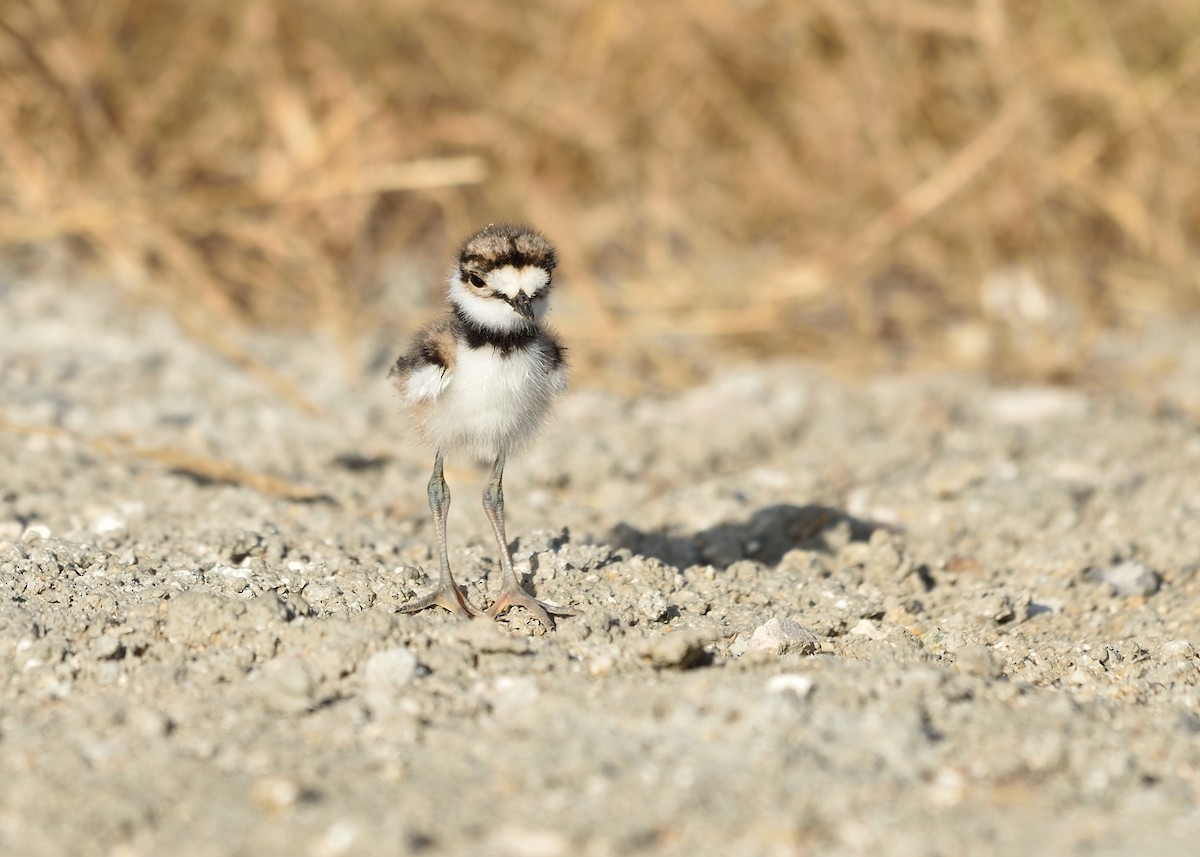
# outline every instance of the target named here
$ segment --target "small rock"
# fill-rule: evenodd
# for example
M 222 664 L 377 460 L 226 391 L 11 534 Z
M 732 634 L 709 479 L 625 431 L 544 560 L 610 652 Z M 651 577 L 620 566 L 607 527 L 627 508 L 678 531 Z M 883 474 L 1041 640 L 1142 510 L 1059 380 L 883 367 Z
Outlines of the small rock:
M 281 596 L 283 602 L 287 610 L 291 617 L 306 617 L 314 615 L 315 612 L 306 599 L 299 592 L 288 592 Z
M 948 808 L 956 806 L 962 801 L 968 790 L 969 781 L 960 770 L 950 767 L 943 767 L 938 771 L 927 788 L 927 798 L 932 805 L 941 808 Z
M 333 822 L 310 846 L 308 852 L 313 857 L 342 857 L 342 855 L 353 853 L 353 847 L 360 834 L 359 826 L 354 822 L 348 819 L 340 819 Z
M 418 666 L 417 658 L 406 648 L 399 647 L 376 653 L 368 659 L 363 672 L 363 684 L 365 689 L 394 692 L 409 684 L 415 678 Z
M 790 693 L 801 699 L 805 698 L 811 693 L 815 683 L 811 677 L 797 673 L 784 673 L 773 677 L 767 681 L 766 689 L 768 693 L 777 694 Z
M 332 587 L 323 582 L 317 581 L 311 581 L 303 588 L 303 595 L 307 603 L 319 607 L 323 607 L 334 598 L 334 591 Z
M 709 656 L 700 640 L 682 633 L 673 633 L 651 640 L 642 650 L 642 657 L 649 661 L 652 666 L 659 669 L 665 668 L 688 669 L 708 663 Z
M 239 564 L 247 557 L 258 557 L 266 555 L 266 547 L 264 539 L 260 534 L 247 530 L 238 530 L 226 535 L 226 543 L 222 545 L 223 552 L 229 557 L 232 563 Z
M 90 642 L 88 646 L 89 654 L 97 660 L 117 659 L 124 649 L 118 637 L 108 634 L 102 634 Z
M 1165 659 L 1189 660 L 1195 657 L 1196 651 L 1194 647 L 1189 641 L 1180 639 L 1167 642 L 1161 647 L 1160 654 Z
M 993 416 L 1002 422 L 1014 425 L 1035 425 L 1059 419 L 1078 419 L 1086 415 L 1088 406 L 1086 396 L 1079 392 L 1049 387 L 1027 387 L 1025 388 L 1001 391 L 992 394 L 989 404 Z
M 362 671 L 362 699 L 367 709 L 376 717 L 385 717 L 396 710 L 404 688 L 415 679 L 419 665 L 416 657 L 408 649 L 398 647 L 377 653 L 368 659 Z
M 1003 624 L 1027 618 L 1030 599 L 1028 595 L 1014 594 L 1002 591 L 983 591 L 978 594 L 978 600 L 975 606 L 975 612 L 981 618 Z
M 288 621 L 290 616 L 289 608 L 284 599 L 277 592 L 267 591 L 258 594 L 245 603 L 244 621 L 253 626 L 256 630 L 261 632 L 274 625 Z
M 662 593 L 655 590 L 651 590 L 644 593 L 640 598 L 637 605 L 637 611 L 643 618 L 650 622 L 660 622 L 668 616 L 669 603 Z
M 127 716 L 127 722 L 136 734 L 147 739 L 163 737 L 171 732 L 173 725 L 169 717 L 162 712 L 151 708 L 138 706 L 132 709 Z
M 888 632 L 884 630 L 876 624 L 867 619 L 861 619 L 855 626 L 849 629 L 849 633 L 863 636 L 876 641 L 884 639 L 888 636 Z
M 264 809 L 271 811 L 278 812 L 288 808 L 295 804 L 302 792 L 300 786 L 293 780 L 277 775 L 263 777 L 256 781 L 252 788 L 252 795 L 254 802 Z
M 267 707 L 281 714 L 296 714 L 312 709 L 315 699 L 315 683 L 310 672 L 302 662 L 294 658 L 284 658 L 268 663 L 263 670 L 261 692 L 262 700 Z
M 791 654 L 812 654 L 818 651 L 820 647 L 817 637 L 793 619 L 787 618 L 773 618 L 756 629 L 744 647 L 735 647 L 735 654 L 743 654 L 755 652 L 763 652 L 771 655 L 780 656 Z
M 964 674 L 992 678 L 996 678 L 1003 674 L 1002 664 L 992 651 L 986 646 L 972 643 L 964 646 L 956 652 L 955 666 L 959 672 Z
M 113 510 L 101 508 L 91 508 L 86 513 L 90 529 L 96 536 L 110 536 L 119 537 L 128 534 L 128 521 L 122 516 Z
M 51 530 L 45 524 L 32 524 L 27 527 L 21 535 L 20 540 L 24 543 L 29 543 L 36 540 L 51 538 Z
M 586 659 L 586 664 L 589 675 L 593 677 L 604 677 L 613 673 L 617 666 L 616 658 L 611 655 L 606 653 L 592 655 Z
M 214 581 L 220 589 L 227 589 L 235 593 L 241 593 L 251 587 L 249 571 L 243 568 L 230 566 L 222 563 L 216 563 L 205 574 L 205 582 Z
M 1086 578 L 1089 582 L 1107 585 L 1116 596 L 1130 597 L 1135 596 L 1147 597 L 1158 591 L 1162 580 L 1157 572 L 1144 564 L 1136 561 L 1125 561 L 1110 566 L 1102 567 L 1094 567 L 1088 570 Z

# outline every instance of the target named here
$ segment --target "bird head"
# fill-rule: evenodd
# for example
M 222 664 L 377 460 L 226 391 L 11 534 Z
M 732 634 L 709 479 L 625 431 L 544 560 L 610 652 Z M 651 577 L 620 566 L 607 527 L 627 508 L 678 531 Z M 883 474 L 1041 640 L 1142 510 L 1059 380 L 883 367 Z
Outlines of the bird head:
M 490 224 L 467 238 L 460 249 L 457 262 L 450 276 L 450 300 L 465 317 L 478 326 L 500 332 L 513 332 L 539 323 L 548 309 L 552 274 L 557 262 L 554 248 L 544 236 L 529 227 L 509 224 Z

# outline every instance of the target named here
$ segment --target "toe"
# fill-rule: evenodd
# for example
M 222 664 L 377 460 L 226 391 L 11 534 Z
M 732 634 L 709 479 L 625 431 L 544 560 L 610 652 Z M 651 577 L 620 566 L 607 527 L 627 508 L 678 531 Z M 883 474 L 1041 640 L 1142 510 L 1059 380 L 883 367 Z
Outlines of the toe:
M 522 607 L 534 616 L 546 629 L 554 629 L 554 621 L 551 615 L 564 616 L 574 616 L 573 610 L 538 600 L 520 588 L 509 588 L 502 591 L 486 614 L 495 619 L 513 607 Z
M 399 606 L 396 611 L 403 613 L 415 613 L 433 606 L 438 606 L 462 618 L 467 618 L 484 615 L 484 611 L 480 610 L 465 597 L 457 587 L 444 587 L 419 598 L 414 599 Z

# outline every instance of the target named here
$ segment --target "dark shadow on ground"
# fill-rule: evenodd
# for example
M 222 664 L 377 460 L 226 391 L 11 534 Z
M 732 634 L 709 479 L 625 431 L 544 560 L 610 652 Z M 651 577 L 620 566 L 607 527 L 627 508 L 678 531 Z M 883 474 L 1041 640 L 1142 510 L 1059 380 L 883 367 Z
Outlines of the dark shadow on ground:
M 691 535 L 663 529 L 644 531 L 625 523 L 618 524 L 608 535 L 609 543 L 616 549 L 626 548 L 638 555 L 657 558 L 667 564 L 683 569 L 696 565 L 711 565 L 721 570 L 740 560 L 754 560 L 770 566 L 778 564 L 786 553 L 794 549 L 829 551 L 831 546 L 849 541 L 867 541 L 876 529 L 892 530 L 886 524 L 858 519 L 832 507 L 813 505 L 776 504 L 756 511 L 745 521 L 722 523 Z

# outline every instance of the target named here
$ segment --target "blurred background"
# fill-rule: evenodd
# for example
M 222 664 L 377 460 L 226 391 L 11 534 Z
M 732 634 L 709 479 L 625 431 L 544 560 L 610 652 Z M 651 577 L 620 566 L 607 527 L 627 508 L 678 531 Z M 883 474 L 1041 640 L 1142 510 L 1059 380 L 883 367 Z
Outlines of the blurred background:
M 679 385 L 706 373 L 717 358 L 799 353 L 860 368 L 944 366 L 981 368 L 1007 378 L 1070 381 L 1082 371 L 1099 333 L 1200 307 L 1200 5 L 1193 0 L 702 0 L 654 4 L 629 0 L 180 0 L 3 0 L 0 7 L 0 250 L 19 271 L 67 258 L 73 279 L 103 282 L 170 309 L 194 336 L 247 363 L 237 332 L 269 326 L 333 341 L 350 377 L 377 370 L 361 342 L 373 327 L 408 330 L 437 310 L 450 255 L 464 233 L 491 220 L 528 220 L 553 237 L 564 263 L 555 322 L 571 344 L 580 378 L 601 383 Z

